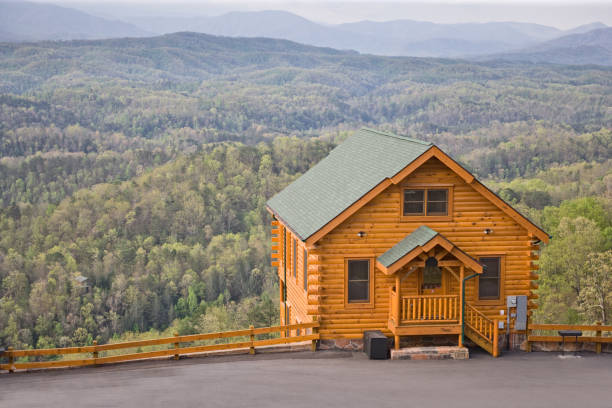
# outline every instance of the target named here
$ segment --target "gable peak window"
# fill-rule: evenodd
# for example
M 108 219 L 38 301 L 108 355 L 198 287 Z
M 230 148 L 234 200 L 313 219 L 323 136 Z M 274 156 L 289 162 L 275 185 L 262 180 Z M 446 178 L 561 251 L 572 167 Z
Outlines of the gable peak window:
M 417 216 L 424 216 L 428 217 L 439 216 L 449 216 L 451 211 L 449 205 L 451 193 L 451 187 L 409 187 L 403 189 L 403 195 L 402 216 L 408 217 Z

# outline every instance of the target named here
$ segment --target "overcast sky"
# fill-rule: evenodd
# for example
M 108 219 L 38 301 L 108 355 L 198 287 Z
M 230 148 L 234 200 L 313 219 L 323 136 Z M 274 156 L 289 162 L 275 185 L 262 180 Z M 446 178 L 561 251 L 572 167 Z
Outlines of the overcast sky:
M 565 29 L 592 22 L 599 21 L 612 26 L 612 0 L 589 0 L 582 2 L 571 0 L 540 0 L 536 2 L 517 0 L 445 0 L 444 2 L 423 0 L 418 2 L 401 0 L 385 1 L 346 0 L 342 1 L 304 0 L 297 1 L 277 0 L 258 1 L 230 0 L 205 1 L 199 0 L 179 0 L 174 2 L 166 0 L 128 0 L 119 2 L 114 0 L 37 0 L 79 8 L 86 11 L 109 17 L 157 15 L 187 16 L 202 15 L 218 15 L 230 11 L 281 10 L 290 11 L 315 21 L 333 24 L 369 19 L 379 21 L 398 19 L 407 19 L 445 23 L 503 21 L 516 21 L 538 23 Z

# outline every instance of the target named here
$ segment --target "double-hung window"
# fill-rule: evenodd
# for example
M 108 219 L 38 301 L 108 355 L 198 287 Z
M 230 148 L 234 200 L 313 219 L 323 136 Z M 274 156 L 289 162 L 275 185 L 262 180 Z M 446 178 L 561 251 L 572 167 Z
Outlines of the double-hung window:
M 446 217 L 451 215 L 451 188 L 444 188 L 434 187 L 432 188 L 404 188 L 403 194 L 402 216 L 407 217 L 421 216 L 430 217 Z
M 484 268 L 483 272 L 478 279 L 478 300 L 490 301 L 501 300 L 502 268 L 502 257 L 498 256 L 486 256 L 479 259 Z
M 345 300 L 347 305 L 372 305 L 373 289 L 373 265 L 371 259 L 348 259 L 346 262 L 346 275 Z

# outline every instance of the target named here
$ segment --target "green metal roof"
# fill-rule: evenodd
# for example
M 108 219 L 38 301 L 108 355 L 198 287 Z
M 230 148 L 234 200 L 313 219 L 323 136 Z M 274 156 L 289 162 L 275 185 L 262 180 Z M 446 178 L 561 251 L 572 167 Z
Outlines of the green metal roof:
M 268 208 L 304 241 L 340 214 L 386 178 L 391 178 L 429 149 L 433 145 L 427 142 L 383 132 L 362 128 L 330 152 L 330 154 L 267 202 Z
M 422 246 L 426 244 L 439 234 L 437 232 L 426 226 L 421 226 L 409 234 L 399 242 L 376 259 L 385 267 L 389 267 L 405 255 L 417 247 Z

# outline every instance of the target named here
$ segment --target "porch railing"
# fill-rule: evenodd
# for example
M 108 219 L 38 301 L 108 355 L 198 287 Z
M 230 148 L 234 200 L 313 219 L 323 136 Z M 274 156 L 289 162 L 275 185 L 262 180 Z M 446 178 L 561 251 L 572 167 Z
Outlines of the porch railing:
M 422 296 L 402 296 L 401 309 L 401 324 L 424 323 L 450 323 L 459 321 L 459 295 L 424 295 Z

